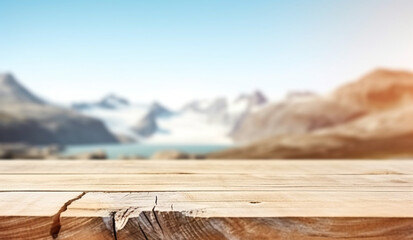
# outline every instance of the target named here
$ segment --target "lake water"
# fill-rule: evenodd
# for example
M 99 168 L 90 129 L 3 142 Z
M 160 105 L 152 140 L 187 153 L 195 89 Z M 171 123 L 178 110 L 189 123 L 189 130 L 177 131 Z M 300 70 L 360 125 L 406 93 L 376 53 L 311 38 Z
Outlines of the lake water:
M 133 143 L 131 144 L 110 144 L 88 145 L 78 145 L 66 146 L 65 150 L 61 153 L 64 155 L 70 155 L 82 153 L 94 152 L 102 150 L 107 154 L 109 159 L 114 159 L 118 158 L 122 156 L 132 156 L 137 155 L 145 157 L 149 157 L 158 151 L 175 150 L 182 152 L 193 154 L 204 154 L 222 150 L 232 147 L 232 145 L 189 145 L 178 145 L 156 144 L 139 144 Z

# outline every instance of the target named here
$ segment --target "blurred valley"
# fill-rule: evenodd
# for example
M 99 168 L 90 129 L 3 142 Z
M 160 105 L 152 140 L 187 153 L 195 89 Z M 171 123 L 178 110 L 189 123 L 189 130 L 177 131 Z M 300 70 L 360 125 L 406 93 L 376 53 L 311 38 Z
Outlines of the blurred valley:
M 262 159 L 273 158 L 403 158 L 413 157 L 413 74 L 406 71 L 379 69 L 366 74 L 359 79 L 340 87 L 325 96 L 310 92 L 289 92 L 283 100 L 271 101 L 271 97 L 258 90 L 245 93 L 233 98 L 211 96 L 210 99 L 188 99 L 188 103 L 178 109 L 171 109 L 160 100 L 150 103 L 134 103 L 120 95 L 110 94 L 92 102 L 76 102 L 63 106 L 43 99 L 24 87 L 23 82 L 31 79 L 18 80 L 11 74 L 0 74 L 0 158 L 88 158 L 92 159 L 121 158 L 137 159 L 144 158 L 206 158 L 229 159 L 258 158 Z

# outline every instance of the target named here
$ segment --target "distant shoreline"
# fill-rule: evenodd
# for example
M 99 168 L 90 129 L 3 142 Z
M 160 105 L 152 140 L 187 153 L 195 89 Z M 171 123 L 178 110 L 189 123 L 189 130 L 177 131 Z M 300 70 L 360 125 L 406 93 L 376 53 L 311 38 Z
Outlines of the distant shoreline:
M 83 154 L 100 151 L 104 152 L 107 156 L 107 159 L 114 159 L 126 157 L 132 157 L 137 156 L 145 158 L 149 158 L 156 153 L 166 151 L 175 151 L 184 153 L 189 154 L 206 154 L 214 152 L 228 149 L 235 146 L 232 144 L 155 144 L 151 143 L 147 144 L 143 143 L 127 143 L 125 144 L 98 144 L 76 145 L 67 145 L 60 154 L 64 156 Z

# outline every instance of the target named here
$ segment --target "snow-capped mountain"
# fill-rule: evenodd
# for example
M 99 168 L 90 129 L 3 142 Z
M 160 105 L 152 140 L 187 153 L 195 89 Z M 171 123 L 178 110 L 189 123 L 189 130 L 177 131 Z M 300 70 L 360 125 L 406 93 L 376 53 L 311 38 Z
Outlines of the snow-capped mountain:
M 124 98 L 118 96 L 114 94 L 110 94 L 104 97 L 99 101 L 92 103 L 83 102 L 77 103 L 72 104 L 72 108 L 81 111 L 92 108 L 116 109 L 129 106 L 130 104 L 128 100 Z
M 232 99 L 221 97 L 210 99 L 192 101 L 185 105 L 179 111 L 172 111 L 167 108 L 157 101 L 150 104 L 131 104 L 128 100 L 114 95 L 110 95 L 95 103 L 83 103 L 73 104 L 72 107 L 86 115 L 96 117 L 104 121 L 108 128 L 117 135 L 126 136 L 140 142 L 159 143 L 228 143 L 233 142 L 229 136 L 233 128 L 239 124 L 250 112 L 265 105 L 267 101 L 264 95 L 261 92 L 257 91 L 250 94 L 243 94 L 236 98 Z
M 243 94 L 236 98 L 232 99 L 221 97 L 213 99 L 207 99 L 192 101 L 184 106 L 177 114 L 169 118 L 159 119 L 157 122 L 159 128 L 168 130 L 167 134 L 157 132 L 148 139 L 149 142 L 159 143 L 157 142 L 167 143 L 171 142 L 178 143 L 188 143 L 189 140 L 192 143 L 231 143 L 230 134 L 235 127 L 240 124 L 249 113 L 264 106 L 268 101 L 261 92 L 257 91 L 250 94 Z
M 148 109 L 145 115 L 132 127 L 133 131 L 141 137 L 147 138 L 150 137 L 158 131 L 160 131 L 159 127 L 157 123 L 157 119 L 173 116 L 173 112 L 168 109 L 159 103 L 157 102 L 153 102 L 153 103 L 149 105 Z
M 236 100 L 236 102 L 244 102 L 249 108 L 253 108 L 258 107 L 264 105 L 268 102 L 268 100 L 263 93 L 257 90 L 250 94 L 241 94 Z
M 95 117 L 101 119 L 112 132 L 120 136 L 125 136 L 139 142 L 144 138 L 148 137 L 158 130 L 156 122 L 156 118 L 167 116 L 173 113 L 164 106 L 157 102 L 150 104 L 132 104 L 126 99 L 113 94 L 110 94 L 103 98 L 99 101 L 91 103 L 86 102 L 73 104 L 72 108 L 86 115 Z
M 224 125 L 228 125 L 232 126 L 237 122 L 247 113 L 255 109 L 259 108 L 267 103 L 266 97 L 259 91 L 256 91 L 250 94 L 242 94 L 234 99 L 230 99 L 223 97 L 212 99 L 205 99 L 201 100 L 193 101 L 185 105 L 182 109 L 183 112 L 188 112 L 197 113 L 205 115 L 210 123 L 219 123 Z

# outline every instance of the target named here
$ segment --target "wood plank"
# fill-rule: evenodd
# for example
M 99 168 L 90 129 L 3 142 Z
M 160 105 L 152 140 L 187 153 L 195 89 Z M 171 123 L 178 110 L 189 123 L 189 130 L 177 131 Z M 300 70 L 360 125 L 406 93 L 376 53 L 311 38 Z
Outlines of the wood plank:
M 0 239 L 53 239 L 53 234 L 60 229 L 60 216 L 61 212 L 66 211 L 65 206 L 69 204 L 74 199 L 76 199 L 83 194 L 79 192 L 49 193 L 33 193 L 9 192 L 7 193 L 0 193 Z
M 175 211 L 183 213 L 188 216 L 201 217 L 292 217 L 298 216 L 303 217 L 392 217 L 413 217 L 413 192 L 373 192 L 369 193 L 351 192 L 330 192 L 326 193 L 314 192 L 250 192 L 245 191 L 241 192 L 156 192 L 106 193 L 98 192 L 88 193 L 79 200 L 70 205 L 64 216 L 79 216 L 83 217 L 100 216 L 106 216 L 113 212 L 122 212 L 128 210 L 128 217 L 138 216 L 141 211 L 150 211 L 155 207 L 157 211 Z
M 413 239 L 413 161 L 407 160 L 375 161 L 225 161 L 40 161 L 22 161 L 0 161 L 0 239 L 375 239 Z
M 93 160 L 81 161 L 76 160 L 74 165 L 72 160 L 42 160 L 38 161 L 30 160 L 14 160 L 12 161 L 3 161 L 0 167 L 0 174 L 54 174 L 58 173 L 77 174 L 176 174 L 209 174 L 224 173 L 229 174 L 252 173 L 271 173 L 275 175 L 292 175 L 305 173 L 306 175 L 353 174 L 371 175 L 384 174 L 413 174 L 413 161 L 405 160 L 307 160 L 233 160 L 229 161 L 215 160 L 116 160 L 98 161 Z
M 200 218 L 188 217 L 176 212 L 148 212 L 128 221 L 124 228 L 117 232 L 117 239 L 207 239 L 214 240 L 237 239 L 278 239 L 282 240 L 287 239 L 314 240 L 339 239 L 360 239 L 377 240 L 400 239 L 413 239 L 413 233 L 412 227 L 413 222 L 412 218 L 311 218 Z
M 361 223 L 363 227 L 368 225 L 369 239 L 385 239 L 389 237 L 400 237 L 413 236 L 408 225 L 413 223 L 413 193 L 331 193 L 326 195 L 315 192 L 308 193 L 296 192 L 283 193 L 261 192 L 227 192 L 223 193 L 209 192 L 147 192 L 145 193 L 88 193 L 83 198 L 69 206 L 68 210 L 62 214 L 62 218 L 72 222 L 74 218 L 89 219 L 96 217 L 108 217 L 112 216 L 118 239 L 249 239 L 258 237 L 260 239 L 325 239 L 326 235 L 339 239 L 351 236 L 355 239 L 365 237 L 365 231 L 354 232 Z M 311 231 L 297 231 L 302 228 L 307 229 L 311 227 Z M 330 229 L 327 233 L 326 228 Z
M 79 175 L 73 174 L 54 174 L 40 175 L 36 174 L 16 175 L 6 175 L 0 174 L 0 191 L 98 191 L 216 191 L 253 191 L 264 190 L 268 191 L 279 190 L 289 190 L 294 188 L 312 190 L 320 189 L 329 190 L 347 190 L 352 189 L 366 191 L 380 191 L 384 189 L 387 191 L 410 191 L 413 184 L 413 175 L 285 175 L 241 174 L 237 175 L 229 174 L 145 174 L 135 174 L 131 175 L 117 174 L 101 174 L 87 175 L 83 174 Z
M 202 237 L 201 239 L 249 239 L 255 237 L 262 239 L 275 239 L 295 238 L 303 239 L 350 238 L 384 239 L 388 238 L 407 239 L 413 236 L 411 228 L 413 221 L 413 202 L 412 193 L 331 193 L 325 196 L 318 193 L 303 193 L 299 192 L 283 193 L 262 192 L 258 193 L 239 192 L 222 194 L 211 192 L 192 192 L 188 193 L 172 192 L 148 193 L 87 193 L 67 206 L 67 209 L 60 214 L 60 231 L 53 233 L 61 239 L 113 239 L 114 228 L 118 239 L 145 239 L 145 235 L 150 239 L 192 239 Z M 67 201 L 78 197 L 78 193 L 66 194 L 37 192 L 39 193 L 1 193 L 1 209 L 5 209 L 18 199 L 32 199 L 26 202 L 30 207 L 20 205 L 0 215 L 0 237 L 31 239 L 52 239 L 51 230 L 54 222 L 53 217 Z M 20 226 L 30 226 L 30 236 L 24 229 Z M 58 197 L 63 201 L 55 201 Z

